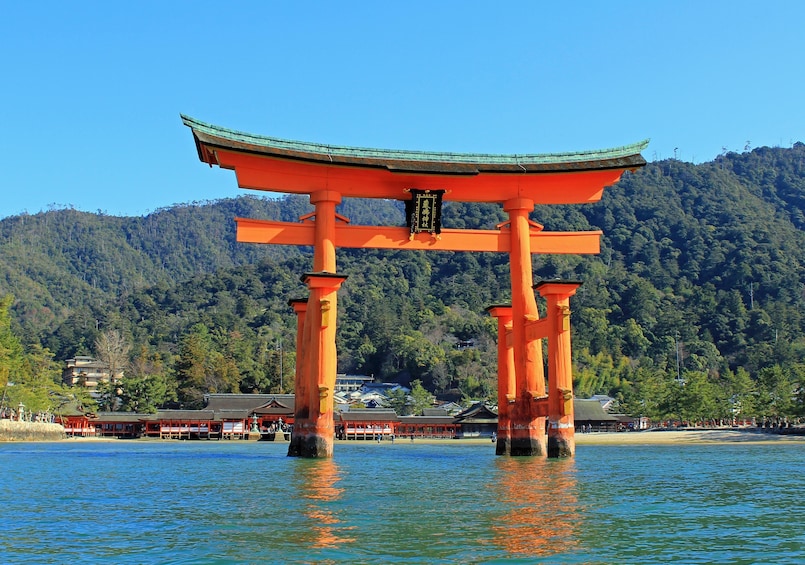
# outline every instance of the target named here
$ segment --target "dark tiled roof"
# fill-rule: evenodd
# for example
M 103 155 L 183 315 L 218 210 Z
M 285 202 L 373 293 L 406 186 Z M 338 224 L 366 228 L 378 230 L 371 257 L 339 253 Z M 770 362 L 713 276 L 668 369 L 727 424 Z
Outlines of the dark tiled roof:
M 339 413 L 342 421 L 346 422 L 387 421 L 392 422 L 399 421 L 396 413 L 392 410 L 357 409 Z
M 212 162 L 215 158 L 214 154 L 203 147 L 216 147 L 260 155 L 331 164 L 383 168 L 392 171 L 407 171 L 423 173 L 477 174 L 481 172 L 510 172 L 521 173 L 642 167 L 646 162 L 639 153 L 648 146 L 648 140 L 625 146 L 608 149 L 546 154 L 496 154 L 412 151 L 340 146 L 287 140 L 241 132 L 213 125 L 182 115 L 183 123 L 192 129 L 200 159 L 205 162 Z
M 497 422 L 498 418 L 498 414 L 482 403 L 479 402 L 469 408 L 455 417 L 456 421 L 459 423 L 484 423 Z
M 215 420 L 219 421 L 226 420 L 243 420 L 247 419 L 251 415 L 252 411 L 251 409 L 241 409 L 239 410 L 235 409 L 233 410 L 219 410 L 215 411 Z
M 291 400 L 283 398 L 282 400 L 274 399 L 266 404 L 254 409 L 254 413 L 265 415 L 277 415 L 293 414 L 295 410 L 295 400 L 292 396 Z
M 587 421 L 616 421 L 618 419 L 604 411 L 601 404 L 598 400 L 582 399 L 574 399 L 574 419 L 576 422 Z
M 450 414 L 446 411 L 441 408 L 424 408 L 423 411 L 423 416 L 439 416 L 437 417 L 446 416 L 450 416 Z
M 210 410 L 159 410 L 155 419 L 164 420 L 214 420 L 214 412 Z
M 254 410 L 258 408 L 266 406 L 273 402 L 288 406 L 293 409 L 295 396 L 292 394 L 209 394 L 205 409 L 210 410 Z
M 399 422 L 403 424 L 415 424 L 419 425 L 424 424 L 430 424 L 443 425 L 455 423 L 455 418 L 449 415 L 439 416 L 426 416 L 399 416 Z
M 100 412 L 90 419 L 105 422 L 116 422 L 120 423 L 125 422 L 137 422 L 144 420 L 152 419 L 155 415 L 151 414 L 143 414 L 128 412 Z

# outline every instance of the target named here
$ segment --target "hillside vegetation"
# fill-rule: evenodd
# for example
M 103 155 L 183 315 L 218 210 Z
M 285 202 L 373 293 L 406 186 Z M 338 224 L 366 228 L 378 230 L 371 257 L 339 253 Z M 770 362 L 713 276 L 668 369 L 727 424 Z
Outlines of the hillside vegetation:
M 534 281 L 559 277 L 585 282 L 571 302 L 576 391 L 580 397 L 600 393 L 616 396 L 625 411 L 657 418 L 726 419 L 735 415 L 777 418 L 801 416 L 805 352 L 804 288 L 805 278 L 805 145 L 798 143 L 791 148 L 759 148 L 743 154 L 730 153 L 700 165 L 671 160 L 652 163 L 605 190 L 603 201 L 591 205 L 538 207 L 530 217 L 550 231 L 603 229 L 602 254 L 595 256 L 534 256 Z M 167 208 L 144 217 L 122 218 L 64 209 L 0 220 L 0 294 L 15 297 L 5 303 L 9 335 L 54 375 L 58 361 L 80 354 L 98 354 L 97 342 L 117 334 L 127 349 L 127 390 L 118 408 L 152 407 L 171 401 L 194 407 L 207 392 L 267 392 L 292 390 L 296 322 L 287 300 L 307 295 L 299 275 L 311 269 L 311 249 L 236 244 L 235 216 L 291 221 L 312 210 L 306 197 L 290 196 L 279 200 L 246 197 Z M 476 399 L 495 398 L 495 324 L 484 308 L 510 299 L 508 256 L 504 254 L 351 250 L 338 250 L 338 270 L 349 277 L 339 293 L 339 372 L 371 374 L 378 379 L 407 383 L 417 379 L 436 394 Z M 507 218 L 499 205 L 447 203 L 443 216 L 444 227 L 488 229 Z M 403 225 L 400 202 L 347 200 L 338 210 L 356 224 Z M 13 382 L 33 381 L 36 363 L 11 359 L 22 351 L 16 345 L 0 356 Z

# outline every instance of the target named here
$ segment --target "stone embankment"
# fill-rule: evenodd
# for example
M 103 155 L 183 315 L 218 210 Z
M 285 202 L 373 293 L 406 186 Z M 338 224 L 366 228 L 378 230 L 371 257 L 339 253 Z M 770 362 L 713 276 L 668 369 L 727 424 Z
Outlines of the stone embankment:
M 60 424 L 33 422 L 22 422 L 6 419 L 0 419 L 0 442 L 25 441 L 58 441 L 66 438 L 65 430 Z

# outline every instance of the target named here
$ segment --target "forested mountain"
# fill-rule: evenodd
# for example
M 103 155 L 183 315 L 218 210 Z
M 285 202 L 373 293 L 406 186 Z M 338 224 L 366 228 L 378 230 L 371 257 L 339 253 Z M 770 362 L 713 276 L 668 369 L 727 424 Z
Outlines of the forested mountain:
M 580 279 L 585 282 L 571 302 L 577 394 L 609 393 L 619 398 L 624 409 L 660 417 L 723 417 L 738 404 L 758 415 L 793 415 L 802 407 L 794 395 L 805 371 L 805 320 L 803 316 L 805 271 L 805 145 L 798 143 L 791 148 L 759 148 L 743 154 L 730 153 L 700 165 L 671 160 L 651 163 L 607 189 L 601 202 L 584 206 L 539 206 L 530 217 L 552 231 L 603 229 L 602 253 L 597 256 L 534 256 L 535 281 L 557 277 Z M 234 217 L 294 220 L 311 209 L 306 197 L 290 196 L 279 200 L 247 197 L 166 208 L 144 217 L 122 218 L 65 209 L 0 220 L 0 295 L 13 294 L 11 327 L 24 345 L 53 353 L 56 360 L 95 352 L 97 338 L 107 332 L 118 332 L 132 350 L 130 375 L 141 378 L 160 372 L 165 396 L 192 406 L 207 391 L 273 391 L 292 387 L 295 319 L 286 301 L 306 295 L 299 276 L 311 268 L 311 249 L 236 244 Z M 484 308 L 510 299 L 508 256 L 504 254 L 338 250 L 338 270 L 349 277 L 339 293 L 339 371 L 372 374 L 385 380 L 421 380 L 432 391 L 481 398 L 495 396 L 495 324 Z M 338 210 L 355 224 L 403 225 L 402 205 L 394 201 L 346 200 Z M 443 215 L 444 227 L 490 228 L 507 218 L 499 205 L 447 203 Z M 692 407 L 678 404 L 688 397 L 715 399 L 716 405 Z

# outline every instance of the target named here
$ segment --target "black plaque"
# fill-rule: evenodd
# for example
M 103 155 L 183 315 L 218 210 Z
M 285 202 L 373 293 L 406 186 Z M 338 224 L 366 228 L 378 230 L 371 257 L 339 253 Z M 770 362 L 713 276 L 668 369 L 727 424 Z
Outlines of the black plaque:
M 415 234 L 424 232 L 439 236 L 441 230 L 441 217 L 442 197 L 445 191 L 443 190 L 426 190 L 410 189 L 411 200 L 406 203 L 407 220 L 412 239 Z

